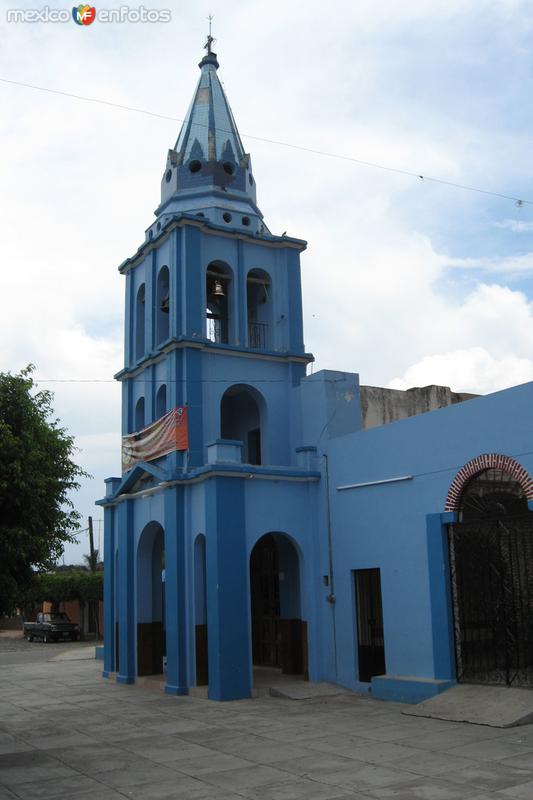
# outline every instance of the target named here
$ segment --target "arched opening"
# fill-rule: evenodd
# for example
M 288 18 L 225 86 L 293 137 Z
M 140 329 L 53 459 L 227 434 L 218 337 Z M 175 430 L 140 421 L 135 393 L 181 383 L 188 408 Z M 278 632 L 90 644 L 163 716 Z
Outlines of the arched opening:
M 272 295 L 270 278 L 267 273 L 259 269 L 253 269 L 247 275 L 247 305 L 248 327 L 248 344 L 249 348 L 264 349 L 269 349 L 272 327 Z
M 164 532 L 160 524 L 152 521 L 143 529 L 137 549 L 136 579 L 137 591 L 136 615 L 137 629 L 137 672 L 139 676 L 163 674 L 164 668 L 163 664 L 166 650 L 165 645 L 164 620 Z
M 208 638 L 207 615 L 206 572 L 206 543 L 204 534 L 199 534 L 196 539 L 194 550 L 195 601 L 195 645 L 196 667 L 196 686 L 208 685 Z
M 136 328 L 135 335 L 135 355 L 136 359 L 142 358 L 145 353 L 145 284 L 142 284 L 139 288 L 137 293 L 136 302 L 135 327 Z
M 143 429 L 145 425 L 145 402 L 144 397 L 140 397 L 136 402 L 134 418 L 134 430 L 137 432 Z
M 169 285 L 169 271 L 167 266 L 163 266 L 160 270 L 157 278 L 156 297 L 156 344 L 166 341 L 169 337 L 170 296 Z
M 279 669 L 286 674 L 307 676 L 307 624 L 302 619 L 300 589 L 300 568 L 298 552 L 288 536 L 280 533 L 268 533 L 259 539 L 252 550 L 250 558 L 251 630 L 252 638 L 252 658 L 254 666 Z
M 528 512 L 528 502 L 523 488 L 513 475 L 501 469 L 491 468 L 478 473 L 466 484 L 459 499 L 458 522 L 449 526 L 449 548 L 452 604 L 454 619 L 457 680 L 464 682 L 533 686 L 533 638 L 530 633 L 533 616 L 533 514 Z
M 242 459 L 244 463 L 258 465 L 262 463 L 262 446 L 261 423 L 263 399 L 258 393 L 249 386 L 237 385 L 226 390 L 221 400 L 221 438 L 242 441 L 243 445 Z
M 167 391 L 166 384 L 162 384 L 157 390 L 156 399 L 156 419 L 160 419 L 167 411 Z
M 228 343 L 230 335 L 231 285 L 231 276 L 228 268 L 220 262 L 213 262 L 208 265 L 206 276 L 206 338 L 215 343 Z

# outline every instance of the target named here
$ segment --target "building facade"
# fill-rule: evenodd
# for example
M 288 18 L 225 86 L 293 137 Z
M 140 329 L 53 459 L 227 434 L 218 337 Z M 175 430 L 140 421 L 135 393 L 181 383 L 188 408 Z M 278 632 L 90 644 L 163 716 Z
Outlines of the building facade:
M 161 185 L 161 203 L 138 251 L 119 267 L 126 280 L 125 367 L 116 377 L 122 382 L 123 475 L 106 480 L 105 515 L 105 675 L 130 684 L 140 676 L 163 674 L 167 693 L 186 694 L 192 686 L 207 685 L 210 699 L 227 700 L 251 696 L 255 665 L 316 681 L 327 680 L 380 697 L 415 702 L 450 687 L 457 680 L 533 684 L 533 640 L 526 620 L 533 609 L 532 503 L 533 499 L 533 383 L 478 399 L 436 386 L 405 393 L 360 386 L 357 374 L 329 371 L 306 375 L 312 356 L 304 350 L 300 263 L 305 241 L 271 233 L 257 204 L 255 178 L 218 76 L 219 65 L 209 39 L 195 94 L 175 146 L 169 151 Z

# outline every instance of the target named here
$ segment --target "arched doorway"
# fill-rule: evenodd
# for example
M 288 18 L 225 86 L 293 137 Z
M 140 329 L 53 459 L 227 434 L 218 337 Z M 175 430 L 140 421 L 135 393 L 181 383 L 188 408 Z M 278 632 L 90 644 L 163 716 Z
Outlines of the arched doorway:
M 463 489 L 458 505 L 458 522 L 449 527 L 449 546 L 452 602 L 454 621 L 457 676 L 458 681 L 533 687 L 533 514 L 528 512 L 528 502 L 522 486 L 515 477 L 502 469 L 491 468 L 482 471 L 472 478 Z
M 300 570 L 298 553 L 288 536 L 278 533 L 269 533 L 260 538 L 252 550 L 250 558 L 250 573 L 252 652 L 253 665 L 280 669 L 284 674 L 303 675 L 307 680 L 307 623 L 301 619 Z
M 164 535 L 163 528 L 157 522 L 151 522 L 142 531 L 137 550 L 136 574 L 137 578 L 136 606 L 137 640 L 137 674 L 141 676 L 162 674 L 164 657 L 166 653 L 164 627 Z
M 243 445 L 242 458 L 243 463 L 257 465 L 264 463 L 262 450 L 264 445 L 262 439 L 262 413 L 263 399 L 257 391 L 246 385 L 235 385 L 226 390 L 221 400 L 221 438 L 242 441 Z

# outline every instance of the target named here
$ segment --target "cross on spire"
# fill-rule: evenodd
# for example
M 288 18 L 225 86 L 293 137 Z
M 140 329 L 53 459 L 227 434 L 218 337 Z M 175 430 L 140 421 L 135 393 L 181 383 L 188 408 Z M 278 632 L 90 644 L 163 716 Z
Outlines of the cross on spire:
M 212 35 L 212 21 L 215 15 L 209 14 L 208 18 L 209 24 L 209 31 L 204 49 L 206 49 L 208 54 L 211 54 L 212 50 L 211 51 L 212 44 L 216 41 Z

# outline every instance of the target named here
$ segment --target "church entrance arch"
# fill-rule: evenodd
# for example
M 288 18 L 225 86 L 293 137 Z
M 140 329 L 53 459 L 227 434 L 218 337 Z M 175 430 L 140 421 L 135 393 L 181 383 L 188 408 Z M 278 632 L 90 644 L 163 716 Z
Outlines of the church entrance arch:
M 287 535 L 280 533 L 268 533 L 260 538 L 253 548 L 250 558 L 250 568 L 252 655 L 253 665 L 280 669 L 284 674 L 303 675 L 307 680 L 307 623 L 302 619 L 301 604 L 300 559 L 295 546 Z
M 457 680 L 462 682 L 524 686 L 533 686 L 533 534 L 533 514 L 528 511 L 528 503 L 523 484 L 516 476 L 500 468 L 493 467 L 481 471 L 467 482 L 458 501 L 458 522 L 449 526 L 449 550 L 452 602 L 454 622 Z
M 137 550 L 136 579 L 137 589 L 136 593 L 137 651 L 137 674 L 141 676 L 162 674 L 165 651 L 164 614 L 164 531 L 159 523 L 151 522 L 142 530 Z

